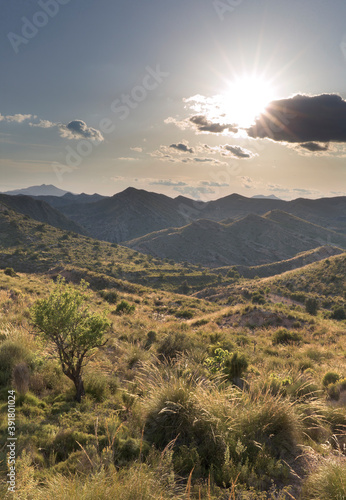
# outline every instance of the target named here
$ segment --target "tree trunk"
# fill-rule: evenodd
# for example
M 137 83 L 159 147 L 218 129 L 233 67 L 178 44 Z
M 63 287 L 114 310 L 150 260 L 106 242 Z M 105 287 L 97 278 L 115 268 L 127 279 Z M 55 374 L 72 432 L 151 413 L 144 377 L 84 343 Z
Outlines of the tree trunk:
M 85 395 L 84 384 L 81 376 L 79 376 L 74 380 L 72 381 L 74 382 L 76 389 L 76 401 L 80 403 L 83 396 L 84 397 Z

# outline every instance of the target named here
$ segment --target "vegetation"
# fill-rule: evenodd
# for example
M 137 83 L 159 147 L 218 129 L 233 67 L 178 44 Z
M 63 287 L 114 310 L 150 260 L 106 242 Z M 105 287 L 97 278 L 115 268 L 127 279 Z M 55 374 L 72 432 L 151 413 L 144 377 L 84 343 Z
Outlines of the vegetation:
M 125 249 L 46 226 L 30 233 L 32 221 L 16 216 L 16 235 L 8 225 L 12 213 L 3 216 L 2 255 L 3 269 L 12 266 L 16 275 L 0 270 L 0 466 L 4 478 L 0 483 L 0 498 L 11 498 L 6 485 L 7 404 L 8 390 L 16 390 L 17 498 L 28 500 L 48 498 L 113 499 L 243 500 L 334 499 L 345 497 L 346 389 L 345 321 L 337 311 L 345 306 L 344 283 L 346 256 L 341 254 L 303 268 L 270 278 L 247 279 L 239 277 L 234 270 L 221 278 L 196 266 L 159 261 Z M 313 316 L 305 308 L 306 298 L 316 299 L 318 293 L 319 308 Z M 61 253 L 67 252 L 72 263 L 61 265 Z M 22 236 L 32 236 L 33 241 L 24 248 Z M 86 254 L 74 256 L 72 250 L 78 247 Z M 148 283 L 139 275 L 141 268 Z M 91 281 L 88 289 L 82 279 Z
M 55 289 L 47 299 L 39 299 L 31 309 L 31 318 L 36 329 L 43 334 L 45 340 L 52 342 L 58 354 L 63 373 L 74 382 L 76 390 L 76 400 L 81 403 L 81 399 L 85 394 L 82 373 L 83 368 L 87 360 L 96 348 L 104 345 L 103 340 L 104 333 L 110 325 L 109 321 L 100 315 L 91 313 L 88 307 L 84 305 L 85 299 L 86 283 L 82 281 L 79 290 L 67 285 L 64 280 L 59 278 Z

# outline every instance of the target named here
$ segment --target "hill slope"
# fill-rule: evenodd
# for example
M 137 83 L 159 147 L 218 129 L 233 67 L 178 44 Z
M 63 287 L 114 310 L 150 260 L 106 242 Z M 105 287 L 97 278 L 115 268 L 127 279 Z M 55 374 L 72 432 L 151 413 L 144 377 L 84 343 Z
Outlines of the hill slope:
M 214 267 L 237 265 L 254 266 L 292 258 L 298 253 L 318 247 L 327 242 L 346 249 L 346 236 L 331 231 L 280 211 L 274 211 L 267 214 L 263 217 L 256 215 L 248 215 L 244 218 L 229 224 L 225 224 L 203 219 L 192 223 L 182 228 L 172 228 L 152 233 L 143 237 L 126 242 L 126 246 L 144 253 L 148 253 L 157 257 L 173 259 L 177 261 L 185 260 L 194 263 L 200 263 L 205 266 Z
M 22 195 L 14 196 L 0 194 L 0 203 L 3 207 L 7 207 L 16 211 L 37 221 L 65 230 L 76 232 L 81 234 L 85 234 L 85 230 L 78 224 L 72 221 L 59 211 L 55 209 L 49 204 L 43 201 L 33 199 L 32 197 Z
M 164 289 L 179 290 L 182 284 L 186 282 L 195 289 L 200 289 L 217 281 L 217 276 L 212 272 L 189 265 L 183 265 L 151 258 L 125 247 L 95 240 L 76 233 L 68 232 L 43 224 L 12 210 L 5 206 L 0 204 L 0 268 L 11 267 L 18 272 L 36 272 L 45 273 L 53 268 L 58 272 L 68 268 L 70 273 L 71 268 L 84 269 L 84 277 L 96 272 L 103 276 L 101 281 L 123 280 Z
M 129 188 L 124 191 L 111 197 L 92 203 L 76 204 L 60 208 L 63 213 L 87 229 L 88 233 L 94 237 L 103 240 L 113 242 L 121 242 L 171 226 L 181 226 L 186 224 L 186 219 L 179 209 L 179 203 L 164 195 Z

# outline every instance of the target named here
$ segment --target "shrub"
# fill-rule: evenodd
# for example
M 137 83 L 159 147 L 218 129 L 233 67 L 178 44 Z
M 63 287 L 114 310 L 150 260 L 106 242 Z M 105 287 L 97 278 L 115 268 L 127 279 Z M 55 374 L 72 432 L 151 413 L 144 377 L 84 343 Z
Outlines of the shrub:
M 186 309 L 182 309 L 184 310 L 177 311 L 175 315 L 178 318 L 185 319 L 189 319 L 193 318 L 194 314 L 192 311 Z
M 12 382 L 15 389 L 20 393 L 25 394 L 29 390 L 30 374 L 28 366 L 26 362 L 22 362 L 14 366 L 12 374 Z
M 233 380 L 241 377 L 246 371 L 248 367 L 248 362 L 245 355 L 243 353 L 235 352 L 229 356 L 225 361 L 224 368 L 225 373 L 227 374 L 229 379 Z
M 339 374 L 335 373 L 337 372 L 332 372 L 330 371 L 325 374 L 322 381 L 323 386 L 327 387 L 329 384 L 333 384 L 337 382 L 340 378 Z
M 164 359 L 171 360 L 177 357 L 178 354 L 185 352 L 192 348 L 192 342 L 190 338 L 186 334 L 182 332 L 175 332 L 166 336 L 159 344 L 157 350 L 158 355 L 159 359 Z
M 66 460 L 71 453 L 75 451 L 79 451 L 81 449 L 78 443 L 79 443 L 83 446 L 95 442 L 96 439 L 95 436 L 81 432 L 78 432 L 71 429 L 63 429 L 56 435 L 53 442 L 51 446 L 51 451 L 56 454 L 57 461 L 61 461 Z
M 103 290 L 99 292 L 99 294 L 104 300 L 110 304 L 114 304 L 117 302 L 118 298 L 118 294 L 116 290 Z
M 285 329 L 280 329 L 275 332 L 275 333 L 272 341 L 273 345 L 284 344 L 288 344 L 293 342 L 297 342 L 301 341 L 301 336 L 296 332 L 292 332 Z
M 150 449 L 149 445 L 146 441 L 142 439 L 138 439 L 130 438 L 124 439 L 118 438 L 115 442 L 113 447 L 114 455 L 114 462 L 116 466 L 123 466 L 130 462 L 137 460 L 143 459 L 147 456 Z
M 13 268 L 7 267 L 6 269 L 5 267 L 4 274 L 11 277 L 16 277 L 17 275 Z
M 101 373 L 89 373 L 85 378 L 85 392 L 93 397 L 96 401 L 100 402 L 106 399 L 109 387 L 108 386 L 107 378 Z
M 332 319 L 339 320 L 345 320 L 346 318 L 346 310 L 341 306 L 336 306 L 333 310 L 331 317 Z
M 312 315 L 316 315 L 318 310 L 318 302 L 316 298 L 310 298 L 312 297 L 305 299 L 305 306 L 306 312 Z
M 173 463 L 177 455 L 176 464 L 181 467 L 180 455 L 183 447 L 189 448 L 189 454 L 198 454 L 202 474 L 207 478 L 211 465 L 219 469 L 224 461 L 226 449 L 226 442 L 219 428 L 218 419 L 214 417 L 198 395 L 198 388 L 197 392 L 187 383 L 181 380 L 171 380 L 155 392 L 147 415 L 144 435 L 147 441 L 162 450 L 173 440 L 176 440 L 174 450 Z
M 126 300 L 122 300 L 117 306 L 114 312 L 114 314 L 120 315 L 125 314 L 129 314 L 133 313 L 135 309 L 135 305 L 130 305 Z
M 5 340 L 0 346 L 0 384 L 7 385 L 11 380 L 13 370 L 16 365 L 22 362 L 29 362 L 31 359 L 31 353 L 22 344 L 17 341 Z
M 344 461 L 335 459 L 327 460 L 322 465 L 318 467 L 316 471 L 309 475 L 305 481 L 304 485 L 302 498 L 308 500 L 318 500 L 322 499 L 335 500 L 341 500 L 346 498 L 346 466 Z
M 265 304 L 266 301 L 263 295 L 259 292 L 256 292 L 252 294 L 252 302 L 258 304 Z
M 205 361 L 206 365 L 212 373 L 223 373 L 227 375 L 228 379 L 233 380 L 242 376 L 248 367 L 248 362 L 244 354 L 242 352 L 241 354 L 237 352 L 231 353 L 226 349 L 222 349 L 221 347 L 217 347 L 213 352 L 211 357 L 208 357 Z

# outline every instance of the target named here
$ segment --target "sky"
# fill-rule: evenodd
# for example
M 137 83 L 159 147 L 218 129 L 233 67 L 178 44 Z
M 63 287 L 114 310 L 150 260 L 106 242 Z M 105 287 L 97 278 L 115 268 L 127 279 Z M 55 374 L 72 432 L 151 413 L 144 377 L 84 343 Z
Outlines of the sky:
M 346 196 L 346 0 L 167 0 L 0 0 L 2 14 L 0 20 L 0 192 L 45 183 L 76 193 L 86 192 L 112 195 L 131 186 L 172 196 L 182 195 L 206 201 L 235 193 L 248 196 L 273 194 L 283 199 Z

